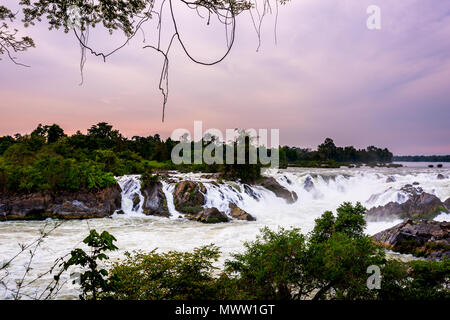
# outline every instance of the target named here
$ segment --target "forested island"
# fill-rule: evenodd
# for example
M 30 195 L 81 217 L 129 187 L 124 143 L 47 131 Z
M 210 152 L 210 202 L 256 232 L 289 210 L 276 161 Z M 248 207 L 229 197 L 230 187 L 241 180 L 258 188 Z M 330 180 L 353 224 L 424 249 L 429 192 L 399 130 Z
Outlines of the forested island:
M 450 155 L 435 155 L 427 156 L 421 155 L 418 155 L 414 156 L 394 156 L 391 161 L 411 162 L 450 162 Z

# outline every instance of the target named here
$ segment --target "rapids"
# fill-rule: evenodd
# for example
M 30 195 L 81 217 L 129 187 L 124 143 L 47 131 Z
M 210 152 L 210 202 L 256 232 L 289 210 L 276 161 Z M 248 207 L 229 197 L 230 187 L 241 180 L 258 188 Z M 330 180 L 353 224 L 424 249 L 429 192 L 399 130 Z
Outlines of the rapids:
M 359 201 L 367 208 L 386 204 L 391 201 L 401 202 L 406 200 L 406 196 L 398 189 L 407 184 L 418 182 L 425 192 L 434 194 L 443 201 L 450 197 L 450 169 L 445 167 L 441 169 L 421 167 L 383 168 L 361 168 L 332 169 L 291 168 L 283 170 L 270 169 L 265 171 L 265 175 L 273 176 L 279 183 L 291 191 L 295 191 L 299 198 L 297 202 L 289 204 L 269 191 L 261 187 L 251 187 L 235 182 L 227 182 L 218 186 L 210 180 L 202 178 L 200 174 L 173 174 L 174 179 L 188 179 L 202 182 L 207 189 L 205 207 L 215 207 L 229 214 L 228 202 L 233 202 L 256 218 L 255 222 L 239 221 L 217 224 L 204 224 L 187 220 L 183 215 L 175 210 L 172 193 L 176 184 L 163 182 L 163 189 L 171 216 L 170 218 L 146 216 L 142 213 L 143 196 L 140 192 L 138 176 L 126 176 L 117 178 L 122 190 L 122 210 L 124 214 L 115 214 L 110 218 L 98 219 L 66 221 L 49 236 L 38 250 L 32 264 L 33 268 L 28 276 L 30 280 L 49 269 L 55 259 L 68 253 L 74 248 L 79 247 L 84 248 L 82 240 L 92 228 L 102 231 L 107 230 L 117 238 L 117 246 L 121 249 L 111 254 L 112 262 L 122 257 L 126 251 L 140 250 L 149 251 L 157 248 L 158 251 L 179 250 L 189 250 L 202 245 L 213 243 L 221 247 L 222 255 L 219 265 L 232 253 L 242 250 L 242 242 L 254 239 L 260 228 L 267 226 L 275 230 L 278 226 L 296 226 L 306 233 L 314 227 L 314 220 L 327 210 L 334 210 L 344 201 L 354 202 Z M 19 243 L 30 243 L 39 236 L 39 229 L 52 221 L 8 221 L 0 223 L 0 263 L 6 261 L 19 251 Z M 7 287 L 14 287 L 14 280 L 22 277 L 28 257 L 25 252 L 10 266 Z M 366 232 L 371 235 L 397 224 L 400 220 L 368 223 Z M 73 299 L 78 297 L 77 286 L 68 282 L 57 296 L 61 299 Z M 49 276 L 45 276 L 23 291 L 31 295 L 49 281 Z M 11 293 L 0 284 L 0 299 L 12 299 Z M 449 215 L 442 213 L 436 220 L 448 220 Z M 439 172 L 447 178 L 440 180 L 436 179 Z M 387 182 L 387 177 L 393 177 L 394 182 Z M 136 196 L 140 199 L 137 206 L 134 202 Z

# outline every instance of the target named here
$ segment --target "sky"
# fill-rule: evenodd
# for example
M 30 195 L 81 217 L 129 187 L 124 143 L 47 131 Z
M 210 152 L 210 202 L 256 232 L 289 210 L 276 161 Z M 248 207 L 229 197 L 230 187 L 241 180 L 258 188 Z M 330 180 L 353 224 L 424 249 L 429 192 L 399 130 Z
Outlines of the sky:
M 177 127 L 192 130 L 195 120 L 203 121 L 203 128 L 280 129 L 280 144 L 314 148 L 329 136 L 340 146 L 353 145 L 361 149 L 371 145 L 389 148 L 395 155 L 450 154 L 450 2 L 433 0 L 293 0 L 280 8 L 276 24 L 275 15 L 267 16 L 261 29 L 262 41 L 258 51 L 258 40 L 249 12 L 237 17 L 236 40 L 230 53 L 225 60 L 214 66 L 201 66 L 190 61 L 176 42 L 171 49 L 169 71 L 169 99 L 166 106 L 165 122 L 161 122 L 163 101 L 158 85 L 163 59 L 156 51 L 142 47 L 156 42 L 155 20 L 144 26 L 145 35 L 139 34 L 124 48 L 105 61 L 89 55 L 84 72 L 84 83 L 80 86 L 80 49 L 74 36 L 60 31 L 49 31 L 45 22 L 19 32 L 31 35 L 38 47 L 16 56 L 31 68 L 18 67 L 6 59 L 0 60 L 0 135 L 31 132 L 37 125 L 57 123 L 69 134 L 103 121 L 110 123 L 126 136 L 159 134 L 166 139 Z M 181 35 L 194 56 L 207 61 L 220 57 L 226 49 L 225 30 L 213 21 L 210 26 L 193 11 L 174 1 L 174 8 Z M 97 28 L 91 32 L 89 44 L 101 51 L 111 49 L 125 40 L 120 34 L 110 36 Z M 377 5 L 381 10 L 381 30 L 369 30 L 365 24 L 369 14 L 365 11 L 369 5 Z M 166 46 L 172 31 L 170 21 L 164 19 L 162 45 Z M 17 8 L 17 1 L 1 0 L 2 4 Z

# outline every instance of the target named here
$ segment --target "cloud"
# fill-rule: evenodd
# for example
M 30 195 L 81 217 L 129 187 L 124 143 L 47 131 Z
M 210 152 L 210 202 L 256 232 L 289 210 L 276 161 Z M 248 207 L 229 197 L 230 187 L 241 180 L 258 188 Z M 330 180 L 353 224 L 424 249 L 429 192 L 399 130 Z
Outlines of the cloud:
M 165 123 L 161 123 L 162 101 L 158 86 L 162 57 L 155 52 L 143 48 L 143 38 L 139 36 L 106 63 L 91 56 L 86 64 L 84 85 L 79 87 L 79 49 L 73 37 L 59 32 L 49 32 L 44 25 L 30 30 L 39 47 L 20 56 L 33 68 L 24 70 L 2 61 L 0 79 L 1 109 L 0 134 L 29 131 L 40 122 L 59 122 L 70 131 L 86 128 L 98 121 L 109 121 L 127 135 L 163 133 L 166 138 L 174 128 L 192 127 L 194 120 L 204 120 L 204 128 L 280 128 L 281 144 L 315 147 L 327 136 L 333 137 L 337 144 L 361 147 L 376 145 L 389 147 L 396 154 L 450 153 L 448 142 L 450 129 L 448 125 L 450 96 L 447 87 L 450 80 L 450 5 L 445 2 L 367 0 L 301 0 L 280 7 L 277 28 L 277 46 L 274 42 L 274 16 L 269 16 L 263 25 L 262 47 L 256 53 L 257 39 L 249 14 L 244 14 L 238 18 L 235 44 L 229 56 L 220 64 L 210 67 L 196 65 L 185 56 L 179 44 L 174 44 L 170 59 L 170 94 Z M 176 12 L 183 30 L 183 37 L 194 56 L 205 59 L 221 56 L 225 48 L 225 31 L 213 26 L 209 32 L 202 19 L 178 7 Z M 374 3 L 381 8 L 382 30 L 370 32 L 366 27 L 366 7 Z M 101 48 L 111 47 L 123 40 L 119 37 L 93 33 L 92 43 Z M 149 26 L 145 28 L 147 44 L 155 39 L 154 29 Z M 163 36 L 166 44 L 170 33 Z

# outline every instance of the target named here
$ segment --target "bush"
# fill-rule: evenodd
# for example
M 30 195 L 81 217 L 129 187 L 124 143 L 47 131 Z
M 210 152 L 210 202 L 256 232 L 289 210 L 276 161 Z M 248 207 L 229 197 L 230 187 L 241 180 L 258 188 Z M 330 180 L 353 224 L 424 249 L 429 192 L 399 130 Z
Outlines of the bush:
M 133 254 L 128 253 L 125 261 L 115 264 L 110 273 L 111 292 L 107 298 L 131 300 L 159 300 L 174 299 L 178 300 L 197 299 L 214 299 L 216 295 L 215 283 L 213 275 L 215 268 L 212 264 L 219 258 L 219 249 L 212 245 L 194 249 L 193 252 L 180 252 L 172 251 L 160 254 L 155 251 L 146 254 L 137 252 Z

